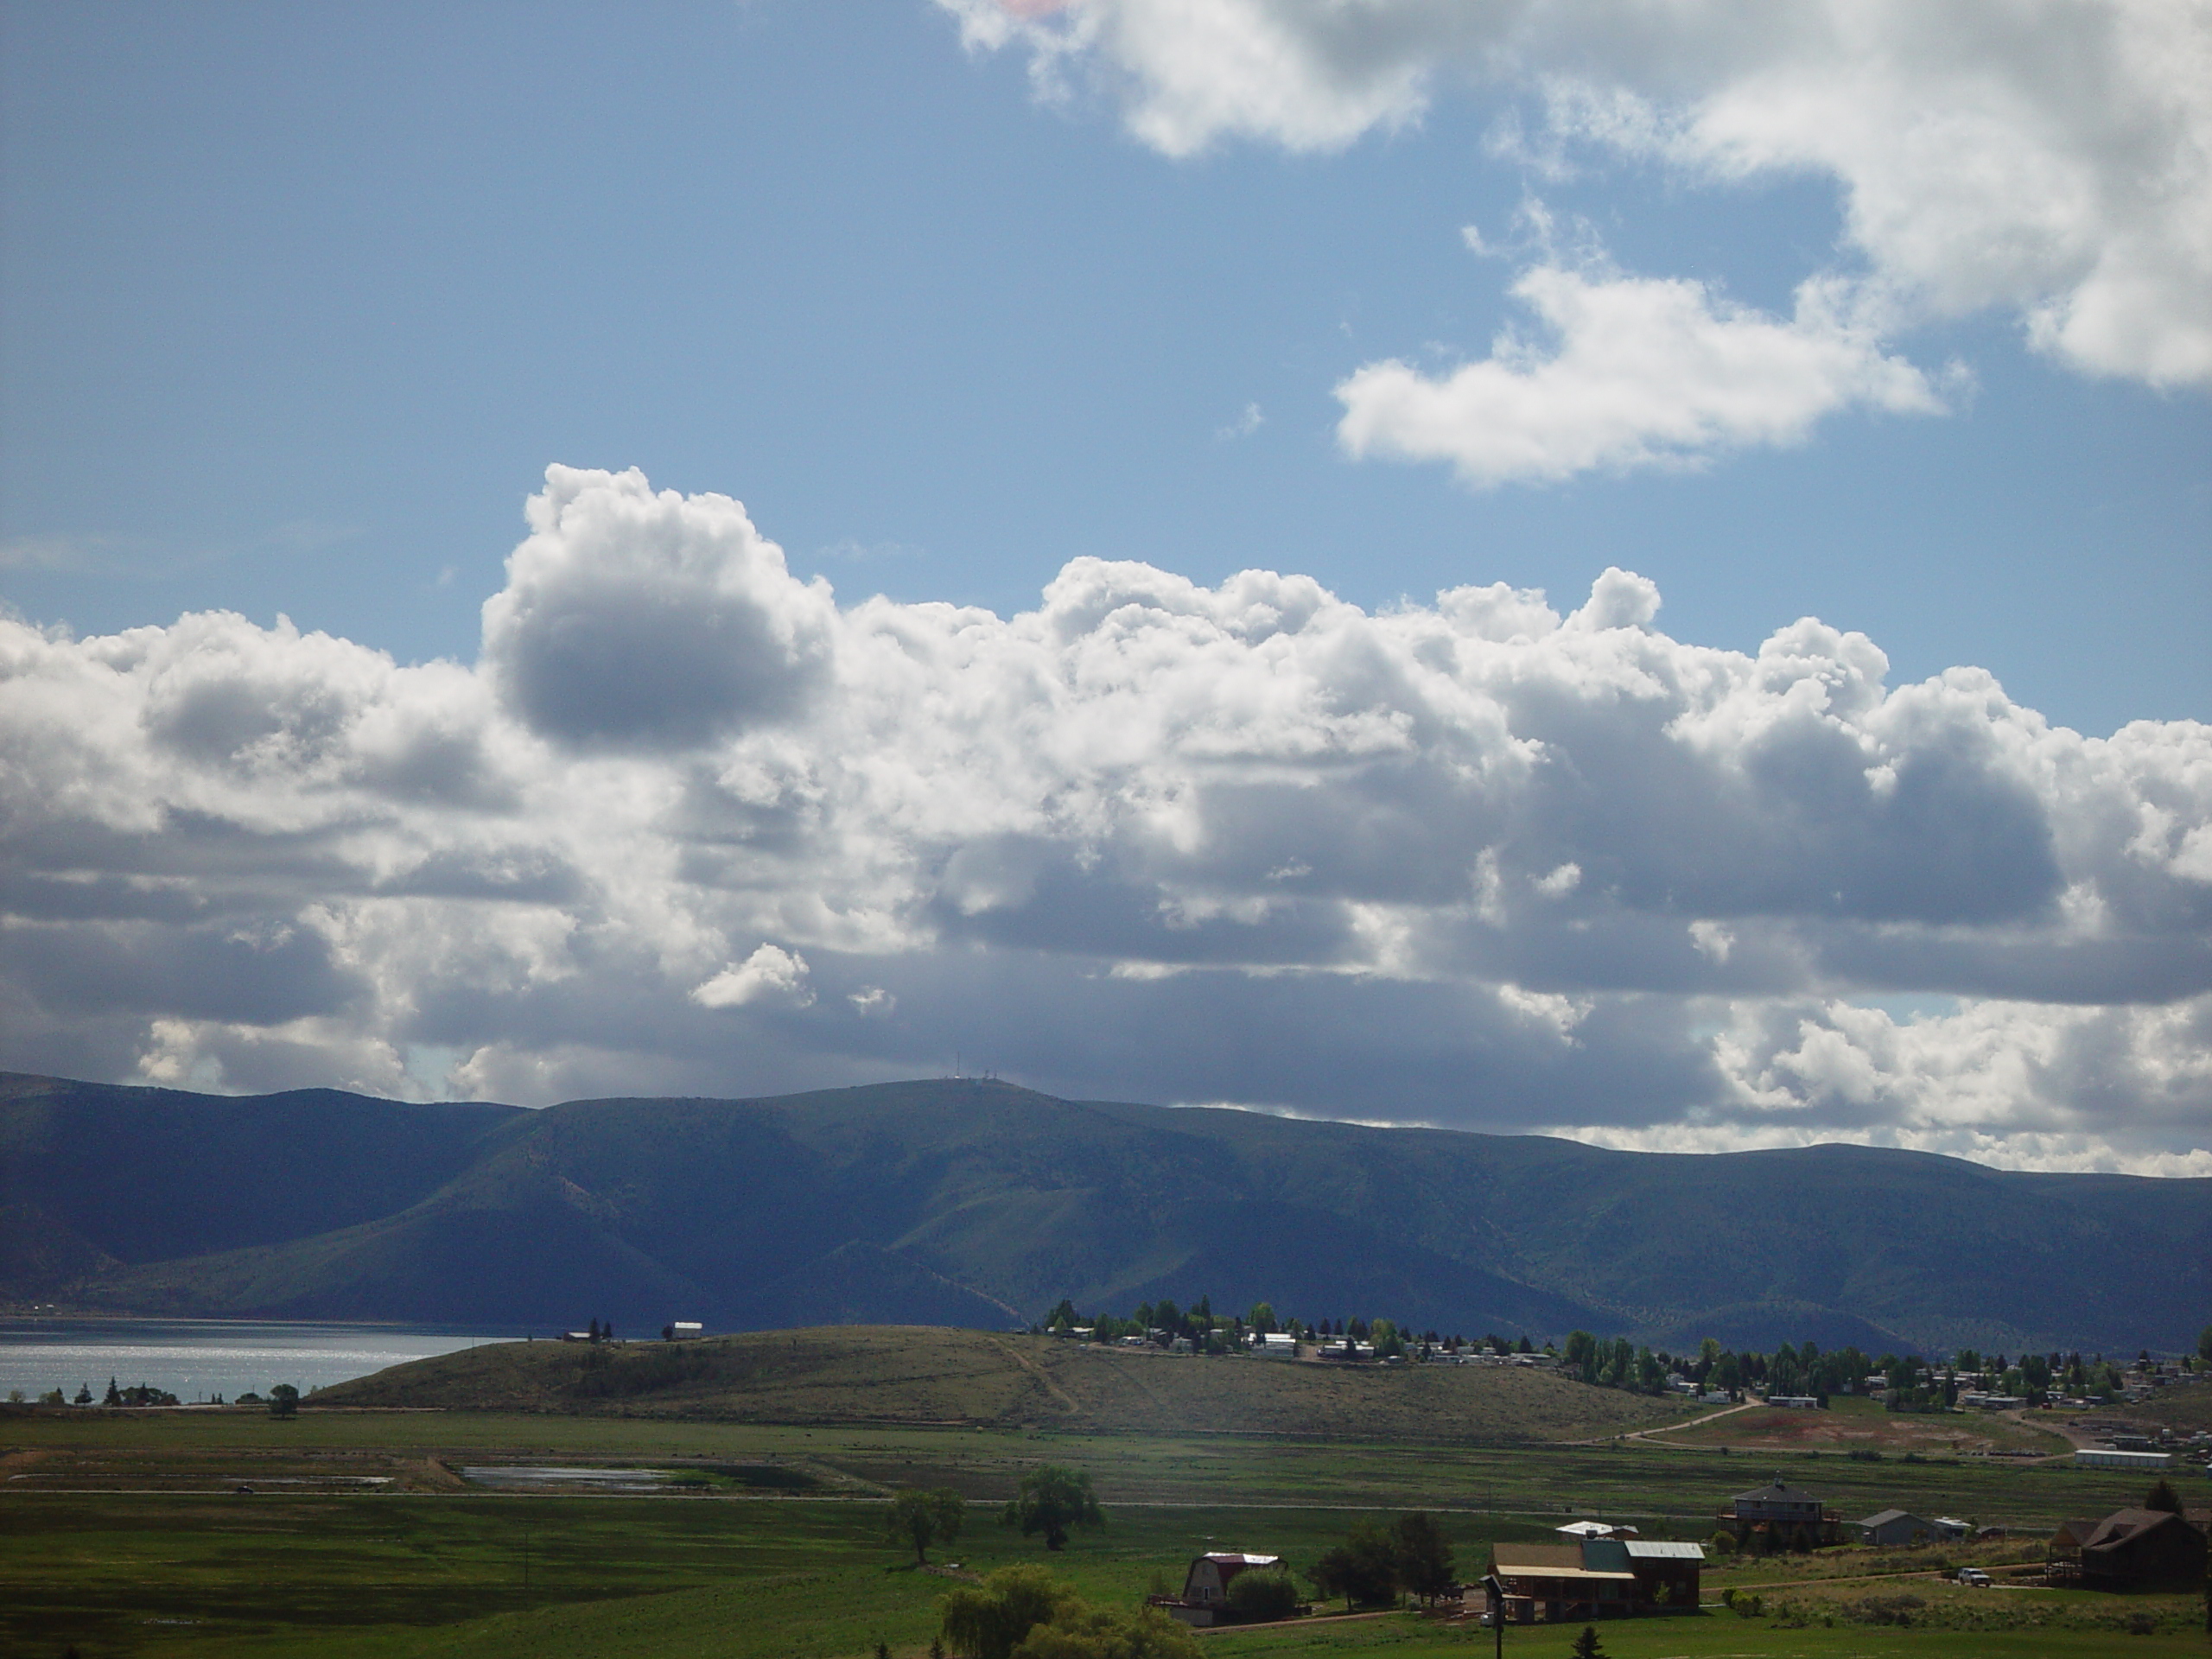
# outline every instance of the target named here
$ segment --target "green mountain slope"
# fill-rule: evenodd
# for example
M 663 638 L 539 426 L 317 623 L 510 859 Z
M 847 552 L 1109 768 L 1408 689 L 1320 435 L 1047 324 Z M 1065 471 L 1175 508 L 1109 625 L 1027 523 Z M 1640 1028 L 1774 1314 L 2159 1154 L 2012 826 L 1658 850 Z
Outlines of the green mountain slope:
M 1122 1311 L 1159 1296 L 1240 1308 L 1262 1297 L 1304 1319 L 1384 1314 L 1449 1332 L 1626 1332 L 1680 1344 L 1710 1331 L 1734 1343 L 2103 1349 L 2182 1348 L 2212 1313 L 2212 1181 L 2017 1174 L 1928 1155 L 1843 1147 L 1700 1157 L 1611 1153 L 1554 1139 L 1374 1128 L 1232 1112 L 1063 1101 L 996 1083 L 944 1079 L 752 1101 L 603 1100 L 527 1113 L 489 1106 L 409 1107 L 320 1092 L 243 1101 L 13 1078 L 0 1089 L 0 1205 L 50 1217 L 54 1230 L 0 1225 L 0 1287 L 24 1296 L 67 1277 L 79 1300 L 145 1312 L 575 1325 L 596 1315 L 636 1333 L 681 1317 L 732 1330 L 832 1322 L 1006 1325 L 1071 1295 L 1081 1307 Z

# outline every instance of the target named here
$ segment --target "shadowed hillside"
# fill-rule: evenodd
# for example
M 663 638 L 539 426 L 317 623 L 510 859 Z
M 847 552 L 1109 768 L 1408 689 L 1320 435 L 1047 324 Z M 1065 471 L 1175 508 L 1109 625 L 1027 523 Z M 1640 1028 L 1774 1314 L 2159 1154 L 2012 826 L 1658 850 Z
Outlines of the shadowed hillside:
M 316 1394 L 316 1404 L 620 1414 L 786 1423 L 952 1423 L 1090 1431 L 1249 1433 L 1426 1441 L 1510 1441 L 1592 1438 L 1679 1420 L 1682 1408 L 1520 1369 L 1433 1366 L 1392 1368 L 1268 1361 L 1243 1355 L 1205 1359 L 1084 1345 L 1049 1338 L 916 1327 L 844 1326 L 762 1333 L 682 1344 L 497 1344 L 409 1363 Z
M 753 1101 L 602 1099 L 529 1112 L 485 1105 L 406 1106 L 321 1091 L 240 1100 L 13 1077 L 0 1090 L 0 1291 L 142 1313 L 575 1325 L 598 1316 L 635 1335 L 684 1317 L 727 1331 L 832 1323 L 924 1323 L 1001 1329 L 1039 1317 L 1065 1294 L 1086 1311 L 1122 1312 L 1161 1295 L 1232 1311 L 1266 1298 L 1286 1318 L 1388 1317 L 1447 1334 L 1625 1332 L 1682 1347 L 1707 1331 L 1740 1346 L 1814 1338 L 1826 1345 L 2133 1350 L 2190 1347 L 2212 1302 L 2212 1181 L 2014 1173 L 1924 1154 L 1843 1146 L 1709 1156 L 1614 1153 L 1560 1140 L 1296 1121 L 1250 1113 L 1063 1101 L 999 1083 L 942 1079 Z

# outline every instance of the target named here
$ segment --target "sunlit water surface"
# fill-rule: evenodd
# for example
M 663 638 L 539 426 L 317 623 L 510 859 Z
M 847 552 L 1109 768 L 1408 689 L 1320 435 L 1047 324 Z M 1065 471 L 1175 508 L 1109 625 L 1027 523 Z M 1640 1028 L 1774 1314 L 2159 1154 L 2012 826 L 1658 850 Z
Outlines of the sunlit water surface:
M 0 1320 L 0 1401 L 17 1389 L 32 1401 L 58 1386 L 72 1399 L 82 1385 L 99 1399 L 111 1376 L 125 1388 L 143 1382 L 174 1394 L 183 1402 L 267 1392 L 273 1384 L 289 1382 L 303 1393 L 404 1363 L 490 1342 L 516 1339 L 524 1332 L 453 1326 L 200 1320 L 54 1319 Z

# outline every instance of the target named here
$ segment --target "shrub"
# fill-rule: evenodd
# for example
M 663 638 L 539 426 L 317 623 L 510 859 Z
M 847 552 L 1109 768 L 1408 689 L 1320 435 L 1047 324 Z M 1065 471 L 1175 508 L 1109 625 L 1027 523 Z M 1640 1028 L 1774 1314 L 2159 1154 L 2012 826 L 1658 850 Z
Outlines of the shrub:
M 1300 1600 L 1295 1585 L 1286 1574 L 1244 1571 L 1232 1580 L 1226 1592 L 1227 1605 L 1238 1619 L 1253 1622 L 1279 1620 L 1294 1616 Z

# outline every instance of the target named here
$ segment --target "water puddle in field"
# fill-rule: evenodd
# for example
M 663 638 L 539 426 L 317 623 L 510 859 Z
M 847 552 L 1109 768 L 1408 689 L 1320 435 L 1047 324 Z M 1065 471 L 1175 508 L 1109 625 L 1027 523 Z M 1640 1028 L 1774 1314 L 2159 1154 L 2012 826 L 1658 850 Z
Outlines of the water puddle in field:
M 558 1487 L 579 1487 L 594 1491 L 637 1492 L 662 1491 L 670 1478 L 668 1471 L 639 1468 L 613 1468 L 548 1465 L 464 1465 L 458 1471 L 469 1483 L 496 1491 L 527 1491 Z

